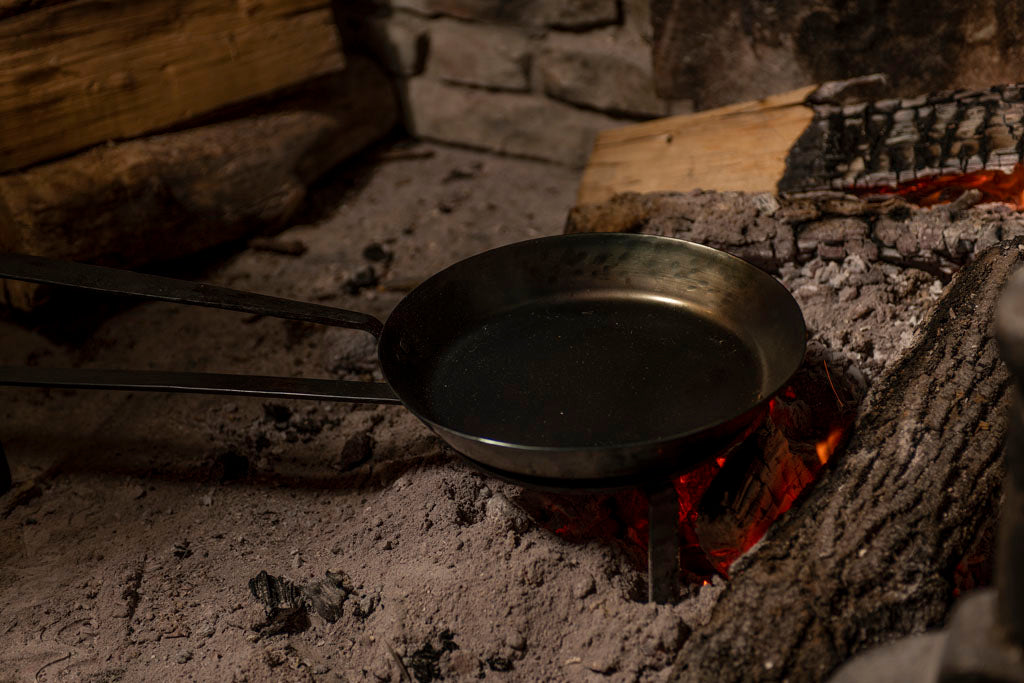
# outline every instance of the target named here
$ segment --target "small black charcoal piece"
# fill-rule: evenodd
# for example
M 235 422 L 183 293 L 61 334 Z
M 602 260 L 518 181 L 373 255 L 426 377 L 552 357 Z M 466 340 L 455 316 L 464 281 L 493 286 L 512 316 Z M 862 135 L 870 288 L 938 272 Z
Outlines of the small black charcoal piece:
M 349 577 L 343 572 L 326 571 L 324 579 L 305 585 L 302 591 L 314 612 L 329 623 L 335 623 L 342 615 L 343 603 L 355 590 Z
M 309 250 L 303 241 L 296 239 L 285 239 L 270 237 L 258 237 L 250 240 L 248 247 L 256 251 L 270 252 L 283 255 L 292 256 L 301 256 Z
M 454 641 L 454 634 L 448 630 L 444 630 L 438 637 L 440 644 L 436 649 L 431 642 L 425 642 L 423 646 L 412 653 L 406 662 L 407 668 L 412 672 L 418 683 L 428 683 L 432 681 L 441 679 L 439 661 L 443 653 L 460 649 Z
M 347 471 L 359 466 L 371 458 L 374 450 L 374 440 L 368 431 L 361 431 L 348 438 L 343 446 L 340 454 L 335 463 L 335 467 L 342 471 Z
M 511 660 L 500 656 L 496 656 L 485 659 L 488 666 L 492 671 L 501 672 L 508 672 L 513 670 L 513 664 Z
M 459 168 L 453 168 L 442 181 L 443 185 L 454 181 L 471 179 L 476 176 L 475 170 L 479 170 L 478 168 L 474 170 L 466 170 Z
M 381 244 L 374 242 L 363 249 L 363 257 L 368 261 L 387 264 L 392 260 L 393 254 L 385 249 Z
M 358 294 L 362 289 L 367 288 L 374 287 L 379 283 L 379 279 L 373 267 L 367 266 L 357 272 L 345 281 L 344 286 L 346 292 L 351 295 Z
M 267 616 L 266 621 L 256 629 L 263 635 L 268 636 L 283 633 L 298 633 L 308 628 L 310 624 L 303 601 L 301 589 L 283 577 L 270 576 L 265 570 L 249 580 L 249 589 L 253 596 L 263 604 Z
M 262 603 L 268 613 L 276 609 L 285 609 L 302 605 L 302 593 L 300 588 L 290 581 L 281 576 L 275 577 L 263 570 L 257 576 L 250 579 L 248 584 L 251 594 Z

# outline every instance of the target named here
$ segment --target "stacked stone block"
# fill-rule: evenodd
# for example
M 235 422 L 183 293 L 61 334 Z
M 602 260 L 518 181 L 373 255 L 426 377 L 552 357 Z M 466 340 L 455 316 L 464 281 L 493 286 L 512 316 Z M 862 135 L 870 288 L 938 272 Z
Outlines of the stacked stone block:
M 347 47 L 360 46 L 378 58 L 396 78 L 404 100 L 406 123 L 411 133 L 419 137 L 579 167 L 586 163 L 596 131 L 687 110 L 687 103 L 669 102 L 655 95 L 651 67 L 651 31 L 648 0 L 525 0 L 517 3 L 494 0 L 370 0 L 366 2 L 341 2 L 335 7 Z

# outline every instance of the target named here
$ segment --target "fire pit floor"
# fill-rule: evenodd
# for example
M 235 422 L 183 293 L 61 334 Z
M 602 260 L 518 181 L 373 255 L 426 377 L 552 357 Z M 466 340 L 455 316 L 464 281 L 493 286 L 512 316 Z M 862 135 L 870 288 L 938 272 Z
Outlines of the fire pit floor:
M 623 544 L 605 539 L 572 543 L 540 525 L 516 504 L 521 489 L 486 477 L 466 465 L 403 408 L 161 395 L 7 389 L 0 392 L 1 434 L 16 484 L 0 504 L 0 679 L 413 680 L 496 678 L 512 680 L 664 680 L 688 628 L 705 622 L 724 581 L 716 579 L 673 607 L 642 604 L 644 568 Z M 412 154 L 371 157 L 342 171 L 311 201 L 319 214 L 268 242 L 186 273 L 224 285 L 362 310 L 383 317 L 416 282 L 452 262 L 498 244 L 560 232 L 575 192 L 577 174 L 553 166 L 439 147 L 417 146 Z M 157 303 L 125 308 L 115 301 L 70 295 L 56 299 L 35 329 L 4 321 L 4 363 L 259 373 L 366 379 L 376 372 L 372 339 L 362 333 Z M 783 279 L 795 291 L 819 346 L 836 346 L 834 371 L 866 383 L 901 349 L 942 286 L 925 273 L 876 264 L 842 269 L 819 260 L 783 269 Z M 333 623 L 313 611 L 305 622 L 268 614 L 248 586 L 263 571 L 307 587 L 332 575 Z M 879 327 L 869 315 L 886 317 L 885 342 L 869 336 Z M 855 298 L 871 310 L 857 319 L 848 314 Z M 308 248 L 301 256 L 283 247 L 298 239 Z

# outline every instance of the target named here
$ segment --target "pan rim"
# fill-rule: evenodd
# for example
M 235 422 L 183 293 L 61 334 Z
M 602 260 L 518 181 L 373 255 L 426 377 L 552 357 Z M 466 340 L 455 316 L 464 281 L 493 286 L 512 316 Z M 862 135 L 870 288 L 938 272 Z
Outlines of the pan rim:
M 410 393 L 397 390 L 388 372 L 383 355 L 383 346 L 378 340 L 378 364 L 384 377 L 405 408 L 421 421 L 432 427 L 465 440 L 500 449 L 552 455 L 578 455 L 588 453 L 607 453 L 611 451 L 643 451 L 674 443 L 683 443 L 705 434 L 711 434 L 739 418 L 763 408 L 786 384 L 800 366 L 806 354 L 806 323 L 801 309 L 790 291 L 771 274 L 735 254 L 687 240 L 673 237 L 633 233 L 572 233 L 546 236 L 516 242 L 494 248 L 460 260 L 433 274 L 408 293 L 394 308 L 385 321 L 381 339 L 394 327 L 392 323 L 396 312 L 419 291 L 424 290 L 456 268 L 505 250 L 522 248 L 547 242 L 584 241 L 662 242 L 695 250 L 715 258 L 723 258 L 757 272 L 759 276 L 765 278 L 765 284 L 777 288 L 792 302 L 799 318 L 799 330 L 793 329 L 800 339 L 799 354 L 793 353 L 794 363 L 778 375 L 783 379 L 775 386 L 764 392 L 760 399 L 723 419 L 688 430 L 650 439 L 603 445 L 535 445 L 499 440 L 449 427 L 410 404 L 402 395 Z

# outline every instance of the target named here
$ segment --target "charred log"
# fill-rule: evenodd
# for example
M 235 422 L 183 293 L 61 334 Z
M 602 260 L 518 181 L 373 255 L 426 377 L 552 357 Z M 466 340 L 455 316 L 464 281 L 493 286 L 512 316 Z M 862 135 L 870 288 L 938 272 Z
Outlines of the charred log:
M 893 187 L 902 182 L 927 177 L 961 174 L 984 170 L 1010 172 L 1024 157 L 1024 89 L 1019 85 L 1004 85 L 981 91 L 963 91 L 940 93 L 909 99 L 891 99 L 845 106 L 808 102 L 815 112 L 813 121 L 792 148 L 786 162 L 786 171 L 778 186 L 779 192 L 796 192 L 812 190 Z
M 863 198 L 832 191 L 777 198 L 769 194 L 753 195 L 696 191 L 685 193 L 623 193 L 604 203 L 576 206 L 567 218 L 566 232 L 639 232 L 690 240 L 730 252 L 774 273 L 786 263 L 802 264 L 814 258 L 840 262 L 853 255 L 868 263 L 879 261 L 919 268 L 946 279 L 980 252 L 999 241 L 1024 236 L 1024 216 L 1001 203 L 973 208 L 980 196 L 969 191 L 954 203 L 915 211 L 901 197 Z
M 729 574 L 728 566 L 752 545 L 802 494 L 816 479 L 823 466 L 848 436 L 864 393 L 864 386 L 851 374 L 849 361 L 813 343 L 802 366 L 784 391 L 773 399 L 769 416 L 753 435 L 726 458 L 724 465 L 701 498 L 693 521 L 697 540 L 710 560 L 720 571 Z
M 952 601 L 956 569 L 997 507 L 1002 475 L 1001 457 L 1011 383 L 992 336 L 992 319 L 996 297 L 1011 272 L 1024 260 L 1024 239 L 992 246 L 957 275 L 903 359 L 870 390 L 847 452 L 830 465 L 806 499 L 775 524 L 763 541 L 731 566 L 733 578 L 719 596 L 709 620 L 692 634 L 677 656 L 674 680 L 747 680 L 753 675 L 770 680 L 820 680 L 851 655 L 872 645 L 941 624 Z

